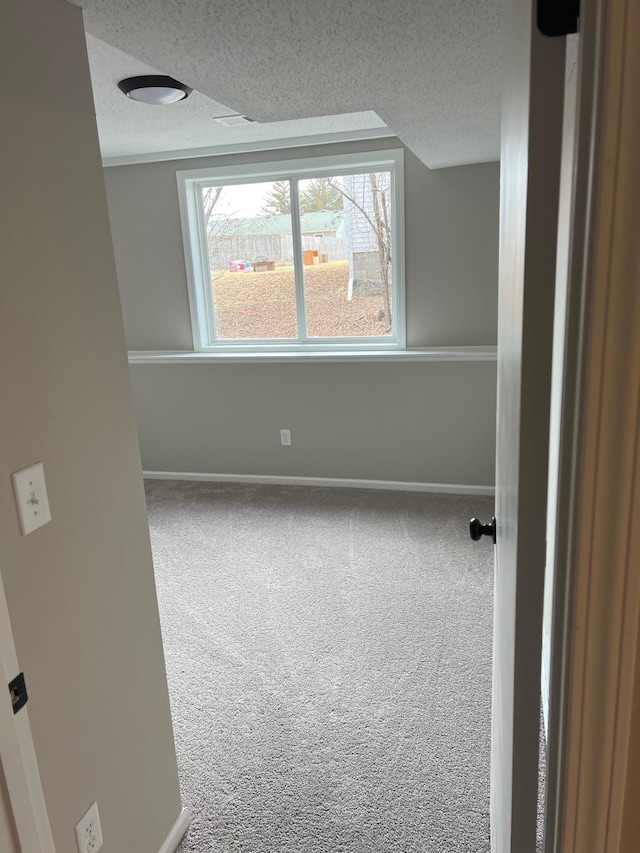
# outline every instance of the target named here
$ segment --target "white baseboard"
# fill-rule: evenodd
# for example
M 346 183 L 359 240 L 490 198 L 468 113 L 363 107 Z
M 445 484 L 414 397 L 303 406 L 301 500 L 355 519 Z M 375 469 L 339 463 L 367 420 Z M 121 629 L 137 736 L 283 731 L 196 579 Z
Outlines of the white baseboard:
M 258 484 L 293 485 L 340 488 L 370 489 L 465 495 L 482 495 L 493 496 L 496 492 L 494 486 L 435 483 L 423 483 L 419 482 L 318 477 L 227 474 L 188 472 L 142 471 L 145 479 Z
M 160 849 L 159 853 L 174 853 L 179 845 L 191 822 L 191 815 L 188 809 L 183 808 L 177 820 L 173 826 L 167 838 Z

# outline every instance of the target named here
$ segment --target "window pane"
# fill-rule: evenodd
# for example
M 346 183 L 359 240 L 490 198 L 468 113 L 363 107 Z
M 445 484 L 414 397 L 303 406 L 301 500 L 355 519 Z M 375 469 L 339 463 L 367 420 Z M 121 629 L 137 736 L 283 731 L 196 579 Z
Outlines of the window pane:
M 304 284 L 307 330 L 308 337 L 390 336 L 392 331 L 391 230 L 391 174 L 387 171 L 302 180 L 299 184 L 302 243 L 304 262 Z
M 297 318 L 289 187 L 289 181 L 203 187 L 201 193 L 206 234 L 214 309 L 216 335 L 219 340 L 297 338 Z

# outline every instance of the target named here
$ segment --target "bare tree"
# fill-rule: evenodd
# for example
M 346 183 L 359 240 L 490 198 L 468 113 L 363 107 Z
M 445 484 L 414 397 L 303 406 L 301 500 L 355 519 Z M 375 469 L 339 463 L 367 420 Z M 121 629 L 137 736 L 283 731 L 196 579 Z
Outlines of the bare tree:
M 203 206 L 205 218 L 205 225 L 208 226 L 215 208 L 224 187 L 207 187 L 203 193 Z
M 350 192 L 334 178 L 329 179 L 330 186 L 341 194 L 359 212 L 376 240 L 378 265 L 380 273 L 383 304 L 383 320 L 390 325 L 392 321 L 391 277 L 392 241 L 390 214 L 390 182 L 387 178 L 387 173 L 371 173 L 362 177 L 362 198 L 356 198 L 356 191 Z
M 216 212 L 216 208 L 225 187 L 207 187 L 202 194 L 202 200 L 211 278 L 212 282 L 222 277 L 228 269 L 231 258 L 225 258 L 221 261 L 219 257 L 219 244 L 228 239 L 235 236 L 239 233 L 239 222 L 235 220 L 233 212 Z

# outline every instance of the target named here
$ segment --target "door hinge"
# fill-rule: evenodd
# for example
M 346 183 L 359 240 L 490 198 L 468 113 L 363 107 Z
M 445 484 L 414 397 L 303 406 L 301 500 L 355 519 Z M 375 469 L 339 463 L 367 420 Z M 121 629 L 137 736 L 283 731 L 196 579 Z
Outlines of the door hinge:
M 537 0 L 537 25 L 539 30 L 543 35 L 551 37 L 565 36 L 577 32 L 580 10 L 580 0 Z
M 8 684 L 12 705 L 14 716 L 27 703 L 28 697 L 24 673 L 21 673 Z

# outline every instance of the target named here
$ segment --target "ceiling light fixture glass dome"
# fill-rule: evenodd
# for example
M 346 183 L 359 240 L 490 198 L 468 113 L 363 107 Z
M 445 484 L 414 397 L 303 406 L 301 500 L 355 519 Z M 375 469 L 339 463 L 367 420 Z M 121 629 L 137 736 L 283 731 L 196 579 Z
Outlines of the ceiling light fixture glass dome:
M 130 99 L 140 102 L 153 105 L 166 105 L 175 103 L 186 98 L 192 92 L 192 88 L 168 76 L 160 75 L 146 75 L 123 79 L 118 84 L 118 88 Z

